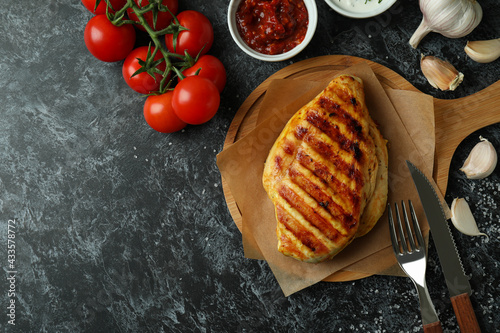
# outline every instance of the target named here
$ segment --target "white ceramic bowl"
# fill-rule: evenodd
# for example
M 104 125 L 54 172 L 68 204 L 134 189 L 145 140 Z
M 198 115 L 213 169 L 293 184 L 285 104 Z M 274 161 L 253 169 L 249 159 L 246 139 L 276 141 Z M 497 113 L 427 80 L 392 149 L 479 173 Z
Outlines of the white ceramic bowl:
M 357 11 L 353 9 L 349 9 L 348 6 L 344 6 L 340 5 L 338 0 L 325 0 L 326 3 L 333 9 L 340 14 L 347 17 L 354 18 L 368 18 L 376 16 L 384 12 L 390 8 L 397 0 L 382 0 L 379 4 L 377 0 L 373 0 L 373 6 L 367 6 L 366 10 L 362 9 Z M 340 0 L 340 1 L 344 1 L 344 5 L 345 4 L 353 0 Z M 365 0 L 354 0 L 355 1 L 365 2 Z
M 311 40 L 315 32 L 318 19 L 318 15 L 315 0 L 304 0 L 304 3 L 308 12 L 308 28 L 303 41 L 298 45 L 289 51 L 281 54 L 273 55 L 262 54 L 250 48 L 241 37 L 238 31 L 236 21 L 236 12 L 240 3 L 243 0 L 231 0 L 229 5 L 228 14 L 228 24 L 230 33 L 233 39 L 240 48 L 242 50 L 247 54 L 254 58 L 265 61 L 272 62 L 276 62 L 290 59 L 302 51 L 308 44 Z

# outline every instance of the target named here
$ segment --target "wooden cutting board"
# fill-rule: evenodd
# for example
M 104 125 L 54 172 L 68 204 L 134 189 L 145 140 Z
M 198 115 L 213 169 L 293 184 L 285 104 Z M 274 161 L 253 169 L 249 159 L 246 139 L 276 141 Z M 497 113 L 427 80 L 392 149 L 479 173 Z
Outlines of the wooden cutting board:
M 446 191 L 450 163 L 456 147 L 470 134 L 483 127 L 500 122 L 500 80 L 487 88 L 467 97 L 452 100 L 434 99 L 436 135 L 436 146 L 434 172 L 433 177 L 443 195 Z M 314 81 L 323 81 L 331 77 L 332 71 L 339 71 L 359 63 L 364 62 L 368 64 L 374 72 L 384 88 L 388 88 L 419 91 L 400 75 L 380 64 L 358 57 L 335 55 L 330 55 L 304 60 L 290 65 L 273 74 L 259 85 L 246 99 L 237 112 L 228 130 L 224 144 L 224 149 L 238 140 L 255 128 L 261 103 L 271 81 L 275 79 L 300 79 Z M 241 232 L 242 222 L 241 214 L 227 184 L 222 178 L 222 183 L 227 206 L 234 221 Z M 367 274 L 347 271 L 339 271 L 325 280 L 328 281 L 346 281 L 358 279 L 368 276 Z

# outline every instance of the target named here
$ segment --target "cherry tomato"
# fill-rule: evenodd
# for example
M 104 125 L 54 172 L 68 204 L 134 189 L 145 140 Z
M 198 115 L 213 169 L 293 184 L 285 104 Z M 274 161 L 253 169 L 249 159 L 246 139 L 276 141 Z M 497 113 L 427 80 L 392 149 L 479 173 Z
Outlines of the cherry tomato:
M 91 12 L 94 14 L 105 14 L 106 12 L 106 4 L 105 0 L 101 0 L 96 10 L 95 8 L 96 0 L 82 0 L 83 5 Z M 122 8 L 123 8 L 127 1 L 128 0 L 111 0 L 110 3 L 112 7 L 108 10 L 112 13 Z
M 131 24 L 125 24 L 119 27 L 112 24 L 108 19 L 106 15 L 100 14 L 102 15 L 97 15 L 90 19 L 85 28 L 84 35 L 84 41 L 90 53 L 100 60 L 106 62 L 113 62 L 123 60 L 132 50 L 134 46 L 136 37 L 135 30 Z
M 148 46 L 141 46 L 129 53 L 124 62 L 122 68 L 122 74 L 126 83 L 135 91 L 142 94 L 148 94 L 159 89 L 160 83 L 163 77 L 158 73 L 154 73 L 154 78 L 146 72 L 142 72 L 136 75 L 132 75 L 141 68 L 138 59 L 145 61 L 147 58 L 148 50 Z M 163 72 L 166 67 L 165 62 L 162 62 L 155 67 Z M 162 52 L 157 52 L 154 58 L 155 61 L 163 58 Z M 150 53 L 154 53 L 154 48 L 152 48 Z
M 209 121 L 217 112 L 220 102 L 220 95 L 217 88 L 214 83 L 207 79 L 199 76 L 190 76 L 187 77 L 177 84 L 173 92 L 172 102 L 172 106 L 177 116 L 183 121 L 189 124 L 198 125 Z
M 146 20 L 148 24 L 153 30 L 158 31 L 163 29 L 167 27 L 171 22 L 173 17 L 169 12 L 157 11 L 156 26 L 154 26 L 153 13 L 151 10 L 143 15 Z M 178 0 L 163 0 L 162 4 L 168 7 L 169 9 L 174 15 L 177 14 L 178 8 Z M 139 22 L 139 20 L 132 8 L 128 8 L 127 11 L 129 18 L 134 21 Z M 141 8 L 147 6 L 150 2 L 147 0 L 134 0 L 140 9 Z M 135 26 L 141 30 L 146 31 L 144 27 L 139 24 Z
M 214 34 L 212 25 L 206 16 L 199 12 L 191 10 L 187 10 L 179 13 L 177 16 L 180 25 L 188 29 L 182 31 L 178 34 L 176 46 L 174 51 L 173 34 L 166 34 L 165 39 L 166 45 L 169 51 L 175 53 L 183 55 L 186 50 L 192 57 L 196 57 L 201 50 L 201 54 L 206 54 L 212 46 Z
M 183 129 L 187 124 L 178 118 L 172 107 L 172 102 L 173 92 L 169 91 L 160 95 L 152 95 L 147 98 L 144 107 L 144 116 L 146 121 L 150 127 L 159 132 L 166 133 L 172 133 Z
M 220 94 L 222 92 L 225 86 L 226 82 L 226 72 L 224 66 L 220 60 L 215 57 L 211 55 L 202 55 L 198 60 L 193 66 L 183 71 L 184 76 L 191 76 L 195 75 L 198 70 L 200 70 L 198 74 L 199 76 L 204 77 L 208 79 L 214 83 L 218 89 Z

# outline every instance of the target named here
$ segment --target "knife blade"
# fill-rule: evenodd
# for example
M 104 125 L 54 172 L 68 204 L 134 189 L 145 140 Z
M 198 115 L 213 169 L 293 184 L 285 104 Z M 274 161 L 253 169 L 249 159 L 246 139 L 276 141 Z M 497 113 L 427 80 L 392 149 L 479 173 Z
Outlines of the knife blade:
M 452 304 L 461 332 L 480 332 L 480 330 L 474 310 L 470 299 L 471 289 L 468 277 L 466 276 L 451 233 L 441 203 L 433 186 L 427 177 L 414 165 L 410 162 L 406 161 L 419 196 L 427 219 L 443 272 L 450 296 Z

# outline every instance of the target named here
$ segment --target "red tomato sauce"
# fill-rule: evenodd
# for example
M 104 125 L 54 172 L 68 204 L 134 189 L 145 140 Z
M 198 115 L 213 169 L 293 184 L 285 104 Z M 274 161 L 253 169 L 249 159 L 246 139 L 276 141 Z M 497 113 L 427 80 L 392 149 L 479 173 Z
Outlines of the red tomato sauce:
M 303 0 L 243 0 L 238 8 L 236 15 L 236 21 L 238 26 L 238 30 L 244 41 L 254 50 L 261 53 L 271 55 L 284 53 L 291 50 L 302 42 L 307 32 L 308 20 L 308 13 Z

